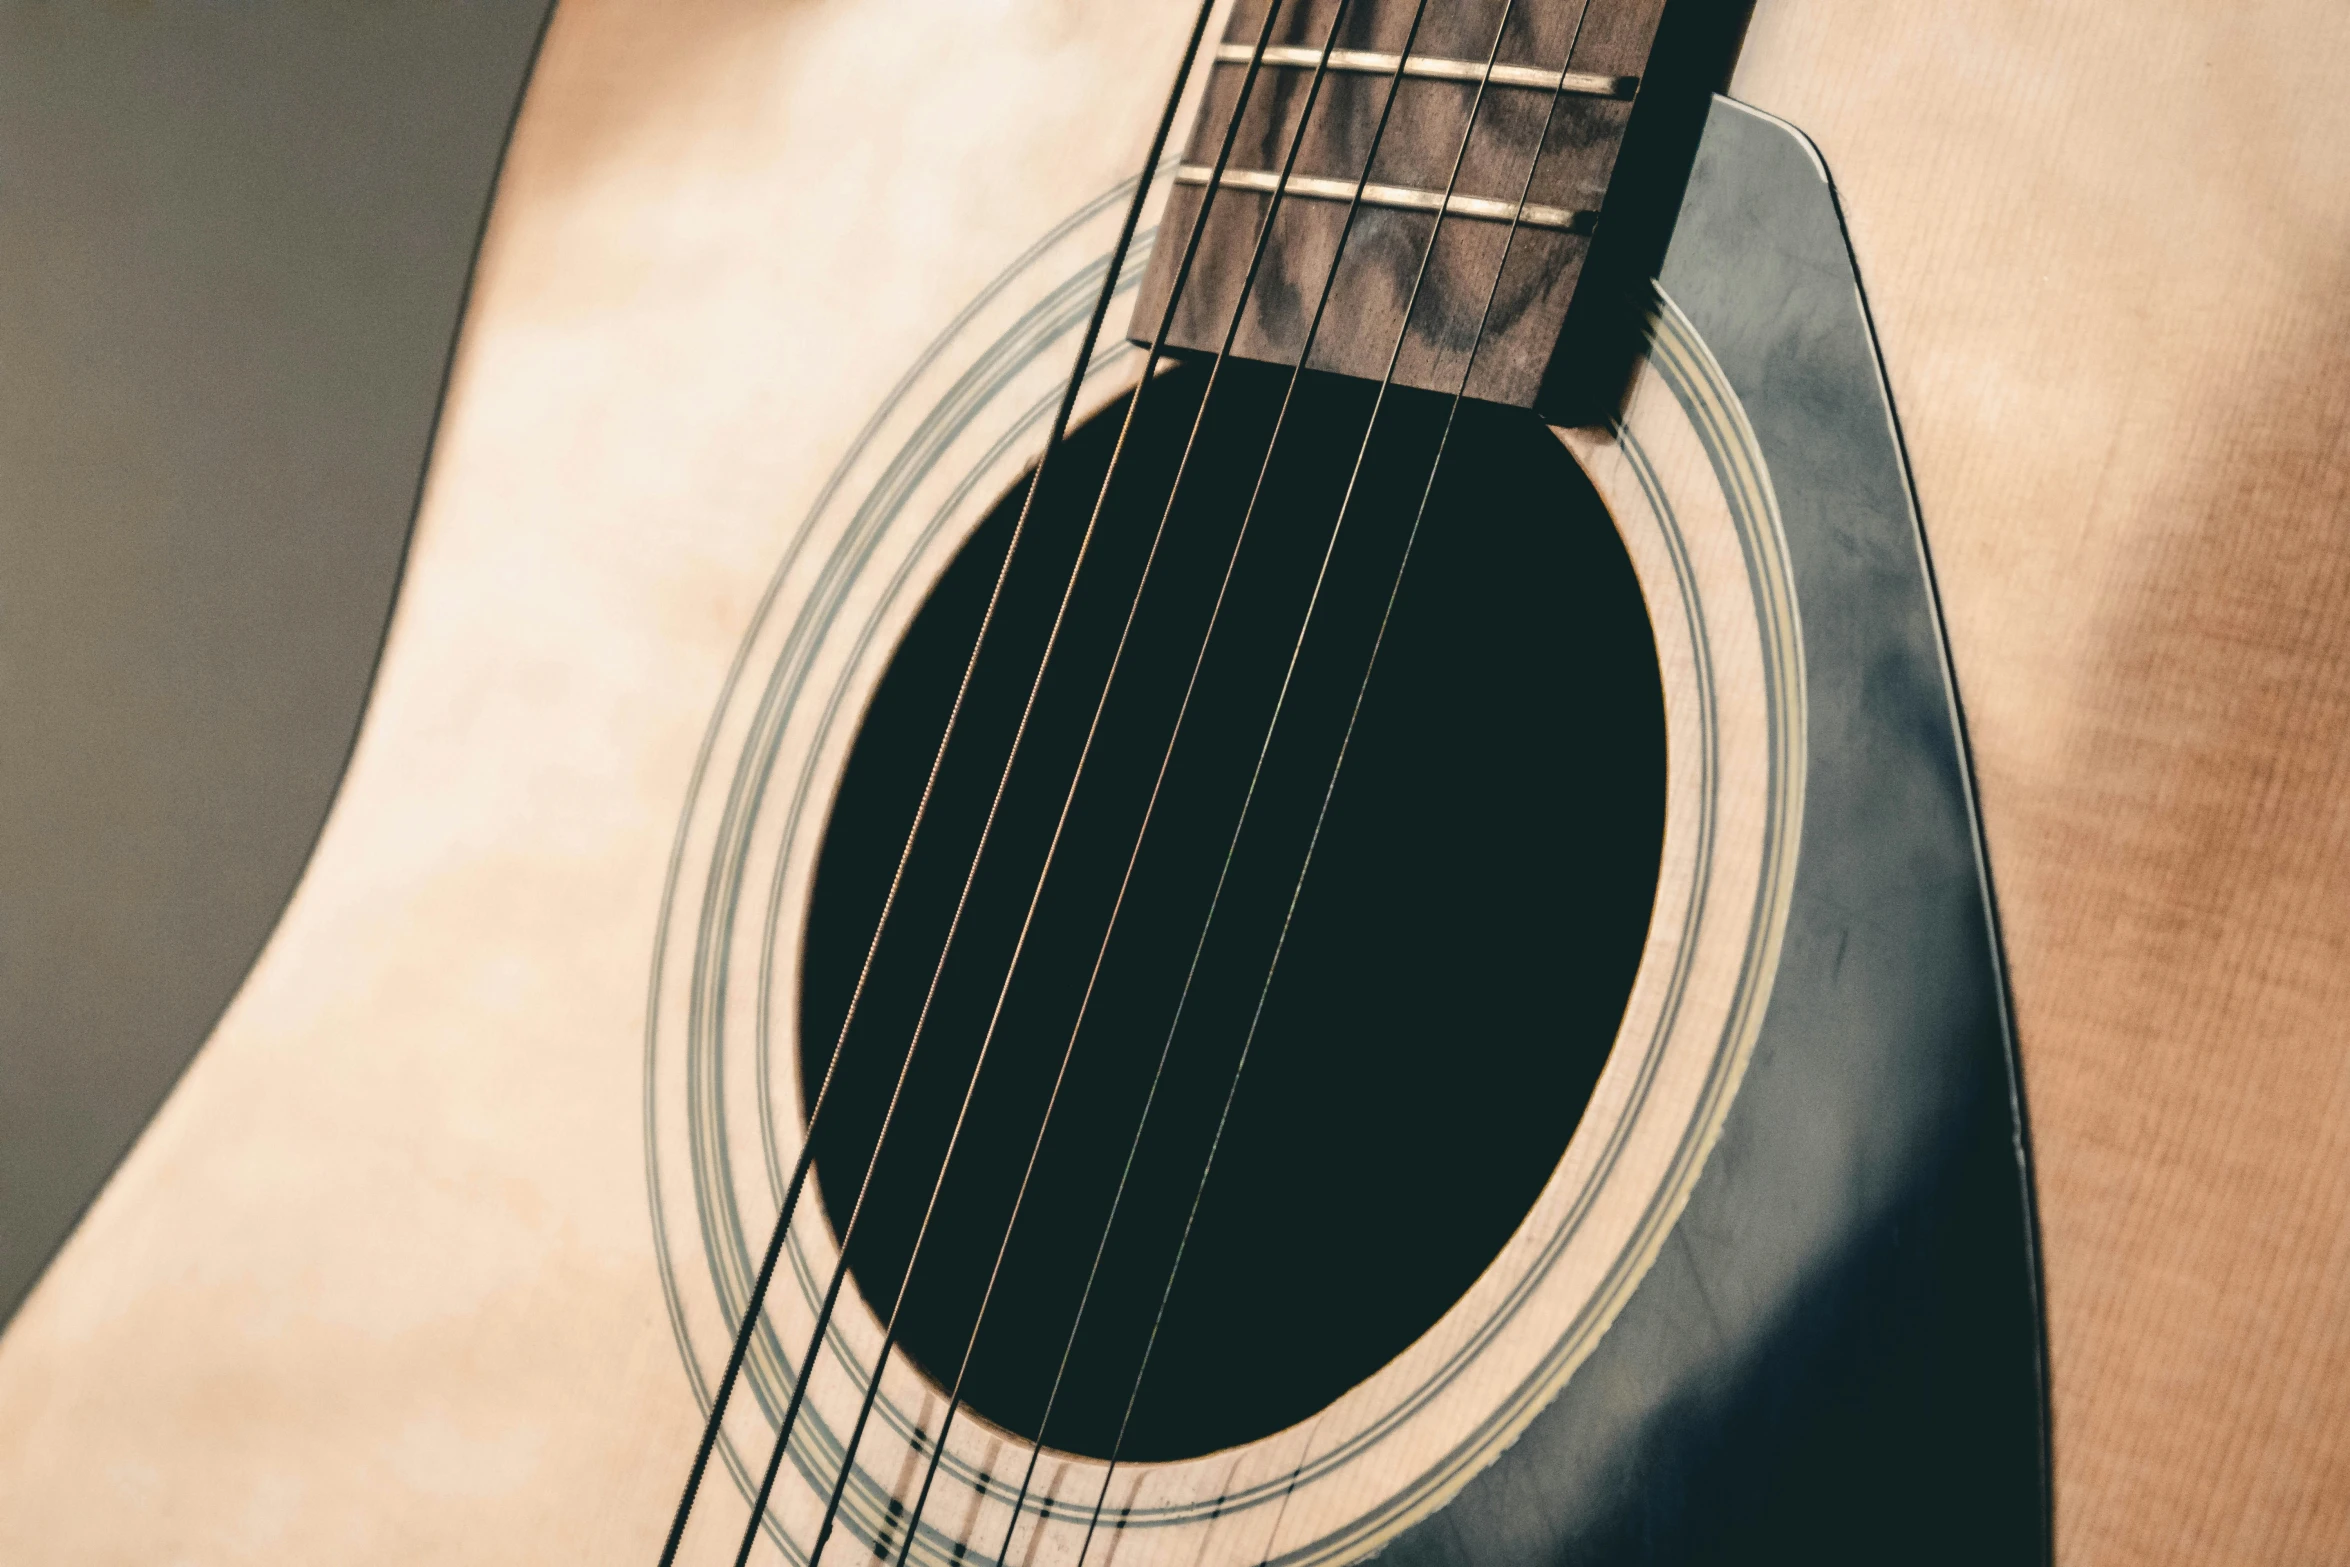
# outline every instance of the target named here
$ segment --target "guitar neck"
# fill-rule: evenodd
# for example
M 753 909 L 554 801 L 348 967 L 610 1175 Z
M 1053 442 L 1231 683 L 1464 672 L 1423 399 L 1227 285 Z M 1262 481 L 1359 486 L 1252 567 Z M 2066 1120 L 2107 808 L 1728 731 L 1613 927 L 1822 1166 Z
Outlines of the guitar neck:
M 1708 0 L 1523 0 L 1501 12 L 1394 0 L 1312 0 L 1268 11 L 1270 0 L 1236 4 L 1208 80 L 1128 332 L 1146 345 L 1164 328 L 1168 346 L 1294 364 L 1395 383 L 1531 407 L 1562 424 L 1605 418 L 1636 346 L 1636 284 L 1655 273 L 1710 92 L 1719 83 L 1735 38 L 1738 8 Z

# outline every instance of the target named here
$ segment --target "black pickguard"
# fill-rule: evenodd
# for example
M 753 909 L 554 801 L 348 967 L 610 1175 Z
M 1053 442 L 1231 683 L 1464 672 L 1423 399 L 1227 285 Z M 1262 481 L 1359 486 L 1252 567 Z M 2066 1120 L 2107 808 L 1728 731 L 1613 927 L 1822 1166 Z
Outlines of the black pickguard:
M 2028 1562 L 2048 1559 L 2050 1529 L 2044 1341 L 2027 1144 L 1987 871 L 1976 827 L 1965 744 L 1916 510 L 1867 311 L 1833 191 L 1813 148 L 1788 126 L 1716 99 L 1660 281 L 1693 322 L 1735 386 L 1767 457 L 1798 582 L 1811 722 L 1802 848 L 1782 966 L 1757 1049 L 1723 1136 L 1664 1252 L 1594 1354 L 1524 1436 L 1450 1505 L 1382 1553 L 1390 1567 L 1511 1567 L 1531 1563 Z

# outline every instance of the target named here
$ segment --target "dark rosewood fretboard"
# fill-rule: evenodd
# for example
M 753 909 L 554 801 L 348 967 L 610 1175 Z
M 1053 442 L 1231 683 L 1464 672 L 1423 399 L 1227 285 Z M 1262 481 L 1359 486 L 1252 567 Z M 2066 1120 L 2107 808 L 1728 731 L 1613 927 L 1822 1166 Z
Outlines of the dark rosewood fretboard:
M 1600 415 L 1620 382 L 1633 286 L 1653 271 L 1682 188 L 1707 92 L 1717 84 L 1744 7 L 1712 0 L 1515 0 L 1480 104 L 1479 89 L 1505 0 L 1430 3 L 1410 39 L 1416 0 L 1354 0 L 1348 7 L 1233 348 L 1242 357 L 1296 363 L 1391 88 L 1397 94 L 1309 361 L 1316 368 L 1375 378 L 1385 373 L 1421 256 L 1445 215 L 1394 374 L 1401 385 L 1455 391 L 1506 245 L 1507 261 L 1467 391 L 1567 420 Z M 1339 0 L 1290 0 L 1274 25 L 1195 264 L 1169 331 L 1170 347 L 1211 351 L 1221 344 Z M 1140 342 L 1152 337 L 1272 0 L 1238 0 L 1175 184 L 1129 332 Z M 1477 119 L 1449 206 L 1443 196 L 1473 103 Z

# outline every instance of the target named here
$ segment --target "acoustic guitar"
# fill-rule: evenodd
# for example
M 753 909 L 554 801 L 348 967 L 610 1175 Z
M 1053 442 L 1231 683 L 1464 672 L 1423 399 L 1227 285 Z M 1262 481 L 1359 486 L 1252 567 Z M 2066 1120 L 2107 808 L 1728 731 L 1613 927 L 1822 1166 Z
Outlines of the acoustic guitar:
M 277 933 L 188 1075 L 0 1341 L 0 1557 L 10 1561 L 522 1561 L 1245 1564 L 1801 1561 L 2323 1562 L 2350 1555 L 2350 535 L 2348 16 L 2329 6 L 1836 5 L 1810 0 L 1285 0 L 572 4 L 553 19 L 507 156 L 382 671 L 334 814 Z

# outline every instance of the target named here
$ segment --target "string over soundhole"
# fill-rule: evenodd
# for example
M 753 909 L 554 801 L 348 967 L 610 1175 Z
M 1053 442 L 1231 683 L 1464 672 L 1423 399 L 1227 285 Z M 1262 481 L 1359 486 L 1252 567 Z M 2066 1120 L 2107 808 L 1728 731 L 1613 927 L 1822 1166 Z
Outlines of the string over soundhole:
M 1418 1338 L 1489 1263 L 1550 1177 L 1615 1036 L 1655 894 L 1663 811 L 1663 717 L 1645 609 L 1613 526 L 1550 431 L 1526 413 L 1472 405 L 1461 420 L 1124 1444 L 1127 1460 L 1212 1452 L 1310 1417 Z M 1079 1006 L 1086 1009 L 1065 1081 L 970 1363 L 963 1397 L 971 1411 L 1047 1446 L 1104 1457 L 1110 1450 L 1445 404 L 1393 393 L 1047 1430 L 1046 1403 L 1304 597 L 1363 431 L 1371 387 L 1310 375 L 1117 925 L 1087 1001 L 1089 971 L 1254 464 L 1209 463 L 1194 470 L 1156 567 L 913 1280 L 899 1345 L 943 1388 L 971 1345 L 976 1314 Z M 935 1173 L 1203 379 L 1203 365 L 1164 377 L 1130 438 L 1055 660 L 1073 673 L 1047 679 L 847 1260 L 870 1303 L 896 1297 Z M 1118 407 L 1071 437 L 1033 517 L 814 1143 L 826 1211 L 837 1234 L 875 1134 L 1118 422 Z M 828 828 L 809 917 L 800 1029 L 804 1087 L 812 1095 L 998 562 L 1013 507 L 999 508 L 953 564 L 903 642 L 869 711 Z M 1261 452 L 1287 374 L 1228 365 L 1201 439 L 1230 452 Z

